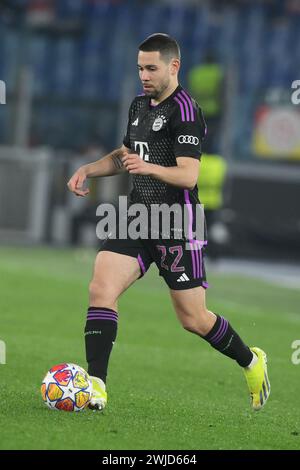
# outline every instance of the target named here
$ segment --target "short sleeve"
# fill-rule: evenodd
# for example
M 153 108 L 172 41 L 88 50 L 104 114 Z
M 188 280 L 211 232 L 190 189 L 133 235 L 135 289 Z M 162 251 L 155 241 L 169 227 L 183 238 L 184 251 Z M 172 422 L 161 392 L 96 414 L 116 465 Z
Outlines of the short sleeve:
M 195 106 L 191 99 L 183 101 L 179 100 L 172 116 L 171 125 L 171 131 L 174 142 L 174 149 L 175 157 L 189 157 L 197 159 L 200 159 L 202 152 L 202 141 L 204 140 L 206 133 L 206 125 L 202 111 L 197 105 Z

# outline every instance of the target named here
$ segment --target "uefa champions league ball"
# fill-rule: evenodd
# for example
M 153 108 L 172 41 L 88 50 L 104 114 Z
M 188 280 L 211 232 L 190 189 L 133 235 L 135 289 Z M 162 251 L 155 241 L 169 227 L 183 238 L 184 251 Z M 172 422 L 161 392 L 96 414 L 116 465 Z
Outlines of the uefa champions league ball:
M 76 412 L 84 410 L 90 402 L 92 394 L 92 382 L 87 372 L 78 365 L 70 363 L 64 363 L 55 366 L 50 369 L 43 380 L 41 387 L 41 392 L 44 403 L 51 409 Z

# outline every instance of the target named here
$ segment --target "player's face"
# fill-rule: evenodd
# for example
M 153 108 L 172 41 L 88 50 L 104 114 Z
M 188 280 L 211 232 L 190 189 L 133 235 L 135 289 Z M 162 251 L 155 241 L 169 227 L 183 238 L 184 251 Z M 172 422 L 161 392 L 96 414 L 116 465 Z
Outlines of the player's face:
M 159 99 L 170 86 L 171 79 L 177 72 L 172 60 L 169 64 L 160 58 L 160 52 L 158 51 L 149 52 L 139 51 L 138 58 L 138 62 L 139 76 L 142 82 L 144 93 L 154 99 Z

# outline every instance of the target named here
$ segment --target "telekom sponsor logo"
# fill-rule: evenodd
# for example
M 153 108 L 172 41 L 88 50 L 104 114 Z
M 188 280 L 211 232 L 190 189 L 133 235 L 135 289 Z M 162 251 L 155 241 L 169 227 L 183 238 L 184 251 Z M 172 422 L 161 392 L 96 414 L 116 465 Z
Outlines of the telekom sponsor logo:
M 134 142 L 135 146 L 135 151 L 137 151 L 141 159 L 145 161 L 149 161 L 149 154 L 145 152 L 149 152 L 149 146 L 147 142 L 137 141 Z

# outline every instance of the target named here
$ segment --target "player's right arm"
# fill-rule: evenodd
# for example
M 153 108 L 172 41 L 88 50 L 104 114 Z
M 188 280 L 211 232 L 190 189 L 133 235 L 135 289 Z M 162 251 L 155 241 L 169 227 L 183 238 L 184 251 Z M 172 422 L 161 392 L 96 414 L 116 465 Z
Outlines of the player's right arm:
M 99 177 L 104 176 L 110 176 L 118 174 L 126 170 L 124 166 L 123 167 L 122 158 L 130 151 L 125 145 L 121 145 L 123 146 L 113 151 L 101 159 L 91 163 L 81 166 L 73 175 L 70 179 L 67 185 L 70 191 L 79 196 L 86 196 L 89 192 L 89 188 L 83 189 L 83 185 L 87 178 Z
M 89 192 L 88 188 L 83 188 L 83 184 L 87 178 L 115 175 L 127 170 L 123 164 L 123 159 L 130 151 L 130 124 L 132 121 L 132 115 L 134 100 L 130 106 L 128 116 L 127 132 L 125 134 L 122 147 L 119 148 L 113 151 L 98 161 L 80 167 L 71 178 L 67 184 L 70 191 L 79 196 L 86 196 Z

